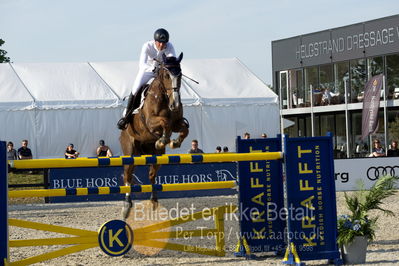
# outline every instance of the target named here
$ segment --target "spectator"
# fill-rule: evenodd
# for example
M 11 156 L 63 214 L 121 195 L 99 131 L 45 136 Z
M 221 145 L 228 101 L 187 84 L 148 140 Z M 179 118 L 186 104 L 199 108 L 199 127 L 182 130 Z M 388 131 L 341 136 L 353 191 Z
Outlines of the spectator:
M 244 135 L 244 139 L 250 139 L 250 135 L 247 131 Z
M 373 142 L 373 147 L 372 152 L 369 157 L 383 157 L 385 156 L 385 152 L 384 148 L 382 148 L 380 141 L 377 139 L 376 138 Z
M 31 149 L 27 147 L 28 145 L 28 140 L 23 140 L 22 143 L 22 148 L 21 146 L 18 150 L 18 156 L 20 160 L 28 159 L 32 159 L 32 154 Z
M 267 134 L 266 133 L 262 133 L 261 138 L 267 138 Z
M 229 152 L 229 150 L 227 146 L 224 146 L 223 149 L 224 154 L 225 153 Z
M 388 151 L 388 152 L 387 156 L 390 157 L 394 157 L 399 156 L 398 142 L 396 140 L 392 140 L 391 144 L 391 148 Z
M 12 143 L 11 141 L 7 143 L 7 160 L 16 160 L 18 159 L 17 152 L 14 148 L 13 141 Z
M 100 146 L 98 147 L 96 152 L 98 157 L 112 157 L 112 152 L 108 146 L 106 145 L 105 144 L 104 140 L 100 140 L 99 143 Z
M 187 152 L 191 154 L 196 153 L 203 153 L 203 151 L 202 150 L 198 148 L 198 140 L 194 139 L 193 141 L 192 139 L 191 148 L 191 149 Z
M 221 146 L 217 146 L 215 152 L 216 153 L 221 153 L 222 151 L 222 150 Z
M 76 159 L 80 153 L 75 150 L 74 149 L 74 145 L 72 143 L 68 145 L 65 152 L 65 158 L 68 159 Z

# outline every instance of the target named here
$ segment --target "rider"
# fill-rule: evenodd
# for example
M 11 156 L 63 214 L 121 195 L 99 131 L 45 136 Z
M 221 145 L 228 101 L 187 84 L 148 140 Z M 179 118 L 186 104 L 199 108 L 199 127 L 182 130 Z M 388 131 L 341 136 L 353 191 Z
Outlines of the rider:
M 162 55 L 164 54 L 168 57 L 176 57 L 174 48 L 171 42 L 169 42 L 169 34 L 167 30 L 161 28 L 154 31 L 154 40 L 149 41 L 143 44 L 140 56 L 139 65 L 139 70 L 134 83 L 131 94 L 129 95 L 128 104 L 125 113 L 124 117 L 119 120 L 117 124 L 118 128 L 122 130 L 126 128 L 128 123 L 132 116 L 133 110 L 132 111 L 135 97 L 138 90 L 151 79 L 155 77 L 154 71 L 158 63 L 162 61 Z

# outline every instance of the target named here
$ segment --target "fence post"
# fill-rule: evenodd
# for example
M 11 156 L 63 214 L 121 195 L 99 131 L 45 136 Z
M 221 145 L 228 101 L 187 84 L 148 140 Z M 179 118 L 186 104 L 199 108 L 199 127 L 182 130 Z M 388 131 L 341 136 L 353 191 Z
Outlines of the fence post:
M 8 166 L 7 162 L 6 141 L 0 141 L 0 266 L 4 266 L 7 262 L 9 253 L 8 232 Z

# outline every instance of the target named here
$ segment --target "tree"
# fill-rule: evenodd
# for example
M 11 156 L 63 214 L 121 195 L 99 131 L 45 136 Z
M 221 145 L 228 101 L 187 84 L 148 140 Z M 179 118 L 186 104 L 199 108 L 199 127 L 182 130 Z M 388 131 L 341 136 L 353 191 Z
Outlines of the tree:
M 5 55 L 8 53 L 4 50 L 0 49 L 0 63 L 9 62 L 10 62 L 10 58 Z M 0 48 L 5 42 L 5 41 L 1 39 L 0 40 Z

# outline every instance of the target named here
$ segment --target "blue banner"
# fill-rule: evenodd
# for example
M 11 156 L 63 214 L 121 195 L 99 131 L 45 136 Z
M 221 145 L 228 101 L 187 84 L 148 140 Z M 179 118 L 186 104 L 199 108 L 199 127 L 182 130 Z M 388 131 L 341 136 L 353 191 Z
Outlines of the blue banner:
M 165 165 L 161 166 L 156 179 L 156 184 L 196 183 L 222 181 L 236 180 L 237 174 L 237 167 L 236 163 L 208 163 L 204 164 L 191 164 Z M 91 187 L 114 187 L 123 185 L 123 167 L 98 167 L 96 168 L 61 168 L 49 170 L 49 176 L 50 188 L 68 188 Z M 237 193 L 235 189 L 216 189 L 214 190 L 180 191 L 174 192 L 158 192 L 159 198 L 172 198 L 191 197 L 206 196 L 231 195 Z M 53 197 L 49 198 L 49 202 L 53 203 L 64 202 L 96 201 L 121 200 L 124 198 L 124 194 L 113 194 L 109 195 L 97 195 L 79 196 Z M 148 176 L 148 166 L 137 166 L 134 171 L 134 184 L 150 184 Z M 150 193 L 135 193 L 131 195 L 137 199 L 150 199 Z
M 280 214 L 280 210 L 284 207 L 284 200 L 282 170 L 282 164 L 281 160 L 274 160 L 270 161 L 238 162 L 239 178 L 239 186 L 240 218 L 241 237 L 245 238 L 249 246 L 251 253 L 272 251 L 279 252 L 283 251 L 285 247 L 284 237 L 285 222 Z M 242 139 L 238 136 L 237 143 L 237 151 L 241 153 L 252 152 L 270 152 L 281 151 L 281 138 L 253 139 Z
M 287 138 L 286 143 L 287 205 L 289 218 L 288 221 L 288 236 L 295 245 L 300 260 L 331 259 L 339 258 L 339 253 L 336 241 L 337 231 L 336 200 L 335 190 L 332 137 L 299 138 Z

